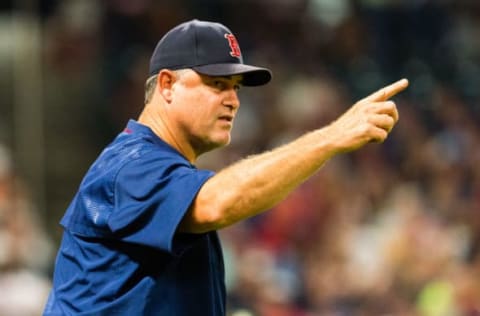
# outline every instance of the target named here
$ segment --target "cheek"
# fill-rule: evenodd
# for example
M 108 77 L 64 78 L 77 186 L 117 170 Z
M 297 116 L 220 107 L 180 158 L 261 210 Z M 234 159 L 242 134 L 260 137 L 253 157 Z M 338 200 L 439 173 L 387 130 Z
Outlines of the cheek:
M 195 99 L 191 99 L 188 104 L 184 104 L 179 112 L 180 117 L 178 117 L 178 122 L 183 122 L 184 128 L 195 134 L 200 133 L 205 129 L 206 129 L 213 123 L 215 116 L 209 109 L 205 104 L 200 103 Z
M 178 107 L 180 117 L 177 118 L 185 124 L 184 128 L 192 129 L 195 132 L 201 132 L 201 129 L 209 128 L 215 123 L 219 110 L 219 106 L 221 106 L 221 101 L 218 96 L 202 89 L 196 89 L 192 90 L 186 90 L 179 94 L 182 98 L 177 99 L 177 104 L 174 105 Z
M 185 115 L 188 115 L 192 121 L 196 123 L 196 125 L 200 125 L 204 124 L 207 125 L 211 123 L 211 122 L 215 120 L 218 114 L 218 107 L 216 104 L 219 102 L 213 98 L 200 97 L 198 98 L 191 98 L 189 106 L 184 110 L 186 111 Z

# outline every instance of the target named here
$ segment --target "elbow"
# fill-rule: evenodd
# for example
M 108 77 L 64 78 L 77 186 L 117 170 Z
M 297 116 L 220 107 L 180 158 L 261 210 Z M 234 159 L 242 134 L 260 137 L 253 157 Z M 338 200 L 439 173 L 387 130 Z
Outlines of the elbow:
M 212 203 L 207 204 L 209 205 L 202 206 L 197 202 L 195 202 L 188 211 L 182 220 L 178 229 L 182 232 L 199 234 L 217 230 L 222 228 L 227 225 L 225 223 L 224 213 L 220 207 L 212 205 Z

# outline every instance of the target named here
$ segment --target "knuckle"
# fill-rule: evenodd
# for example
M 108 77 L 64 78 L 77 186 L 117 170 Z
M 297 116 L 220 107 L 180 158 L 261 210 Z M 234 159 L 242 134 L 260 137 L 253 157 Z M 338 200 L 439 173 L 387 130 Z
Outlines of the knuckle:
M 367 123 L 369 124 L 364 124 L 362 127 L 361 132 L 366 135 L 373 135 L 374 133 L 375 128 L 373 124 L 371 123 Z
M 396 107 L 396 105 L 394 101 L 390 100 L 386 102 L 387 105 L 393 108 L 394 107 Z

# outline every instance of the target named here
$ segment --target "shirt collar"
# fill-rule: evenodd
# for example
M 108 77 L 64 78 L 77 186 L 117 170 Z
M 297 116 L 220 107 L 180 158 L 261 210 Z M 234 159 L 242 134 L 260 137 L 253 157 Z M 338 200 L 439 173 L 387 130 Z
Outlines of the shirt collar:
M 127 124 L 127 125 L 123 131 L 123 133 L 125 133 L 131 135 L 140 134 L 148 136 L 152 141 L 161 146 L 166 147 L 173 151 L 177 154 L 186 159 L 179 151 L 159 137 L 151 130 L 151 128 L 136 121 L 137 120 L 130 119 Z

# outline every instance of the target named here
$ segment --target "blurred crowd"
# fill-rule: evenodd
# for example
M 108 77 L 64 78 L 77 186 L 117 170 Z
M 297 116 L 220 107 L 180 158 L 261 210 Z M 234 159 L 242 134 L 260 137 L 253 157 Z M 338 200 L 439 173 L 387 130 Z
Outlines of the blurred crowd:
M 15 173 L 11 155 L 4 146 L 0 146 L 0 294 L 0 315 L 23 316 L 34 316 L 39 314 L 43 307 L 51 286 L 50 281 L 46 274 L 51 264 L 51 257 L 53 252 L 52 243 L 45 231 L 39 224 L 37 213 L 29 198 L 27 189 Z
M 7 310 L 4 293 L 14 294 L 37 291 L 28 297 L 42 298 L 49 285 L 53 254 L 61 233 L 58 223 L 86 169 L 106 143 L 142 110 L 144 85 L 151 51 L 164 32 L 178 23 L 193 18 L 221 21 L 236 34 L 247 62 L 273 68 L 274 79 L 268 86 L 257 89 L 243 88 L 240 95 L 242 104 L 229 147 L 204 155 L 197 166 L 217 170 L 245 156 L 273 148 L 315 128 L 328 124 L 356 101 L 390 82 L 405 77 L 410 80 L 410 89 L 395 98 L 401 119 L 385 144 L 370 144 L 358 151 L 336 157 L 273 210 L 221 231 L 227 274 L 228 303 L 230 316 L 335 316 L 362 315 L 480 316 L 480 167 L 480 36 L 480 4 L 475 1 L 382 0 L 202 0 L 196 1 L 54 0 L 37 1 L 3 4 L 1 25 L 20 12 L 37 20 L 41 28 L 42 100 L 45 124 L 45 210 L 37 210 L 28 192 L 36 189 L 22 182 L 21 168 L 15 167 L 16 150 L 11 130 L 15 128 L 14 95 L 2 87 L 2 100 L 0 168 L 0 315 L 29 315 Z M 0 67 L 7 73 L 13 73 L 5 53 L 0 45 Z M 8 77 L 1 78 L 4 87 L 8 87 Z M 6 300 L 14 306 L 15 298 Z

